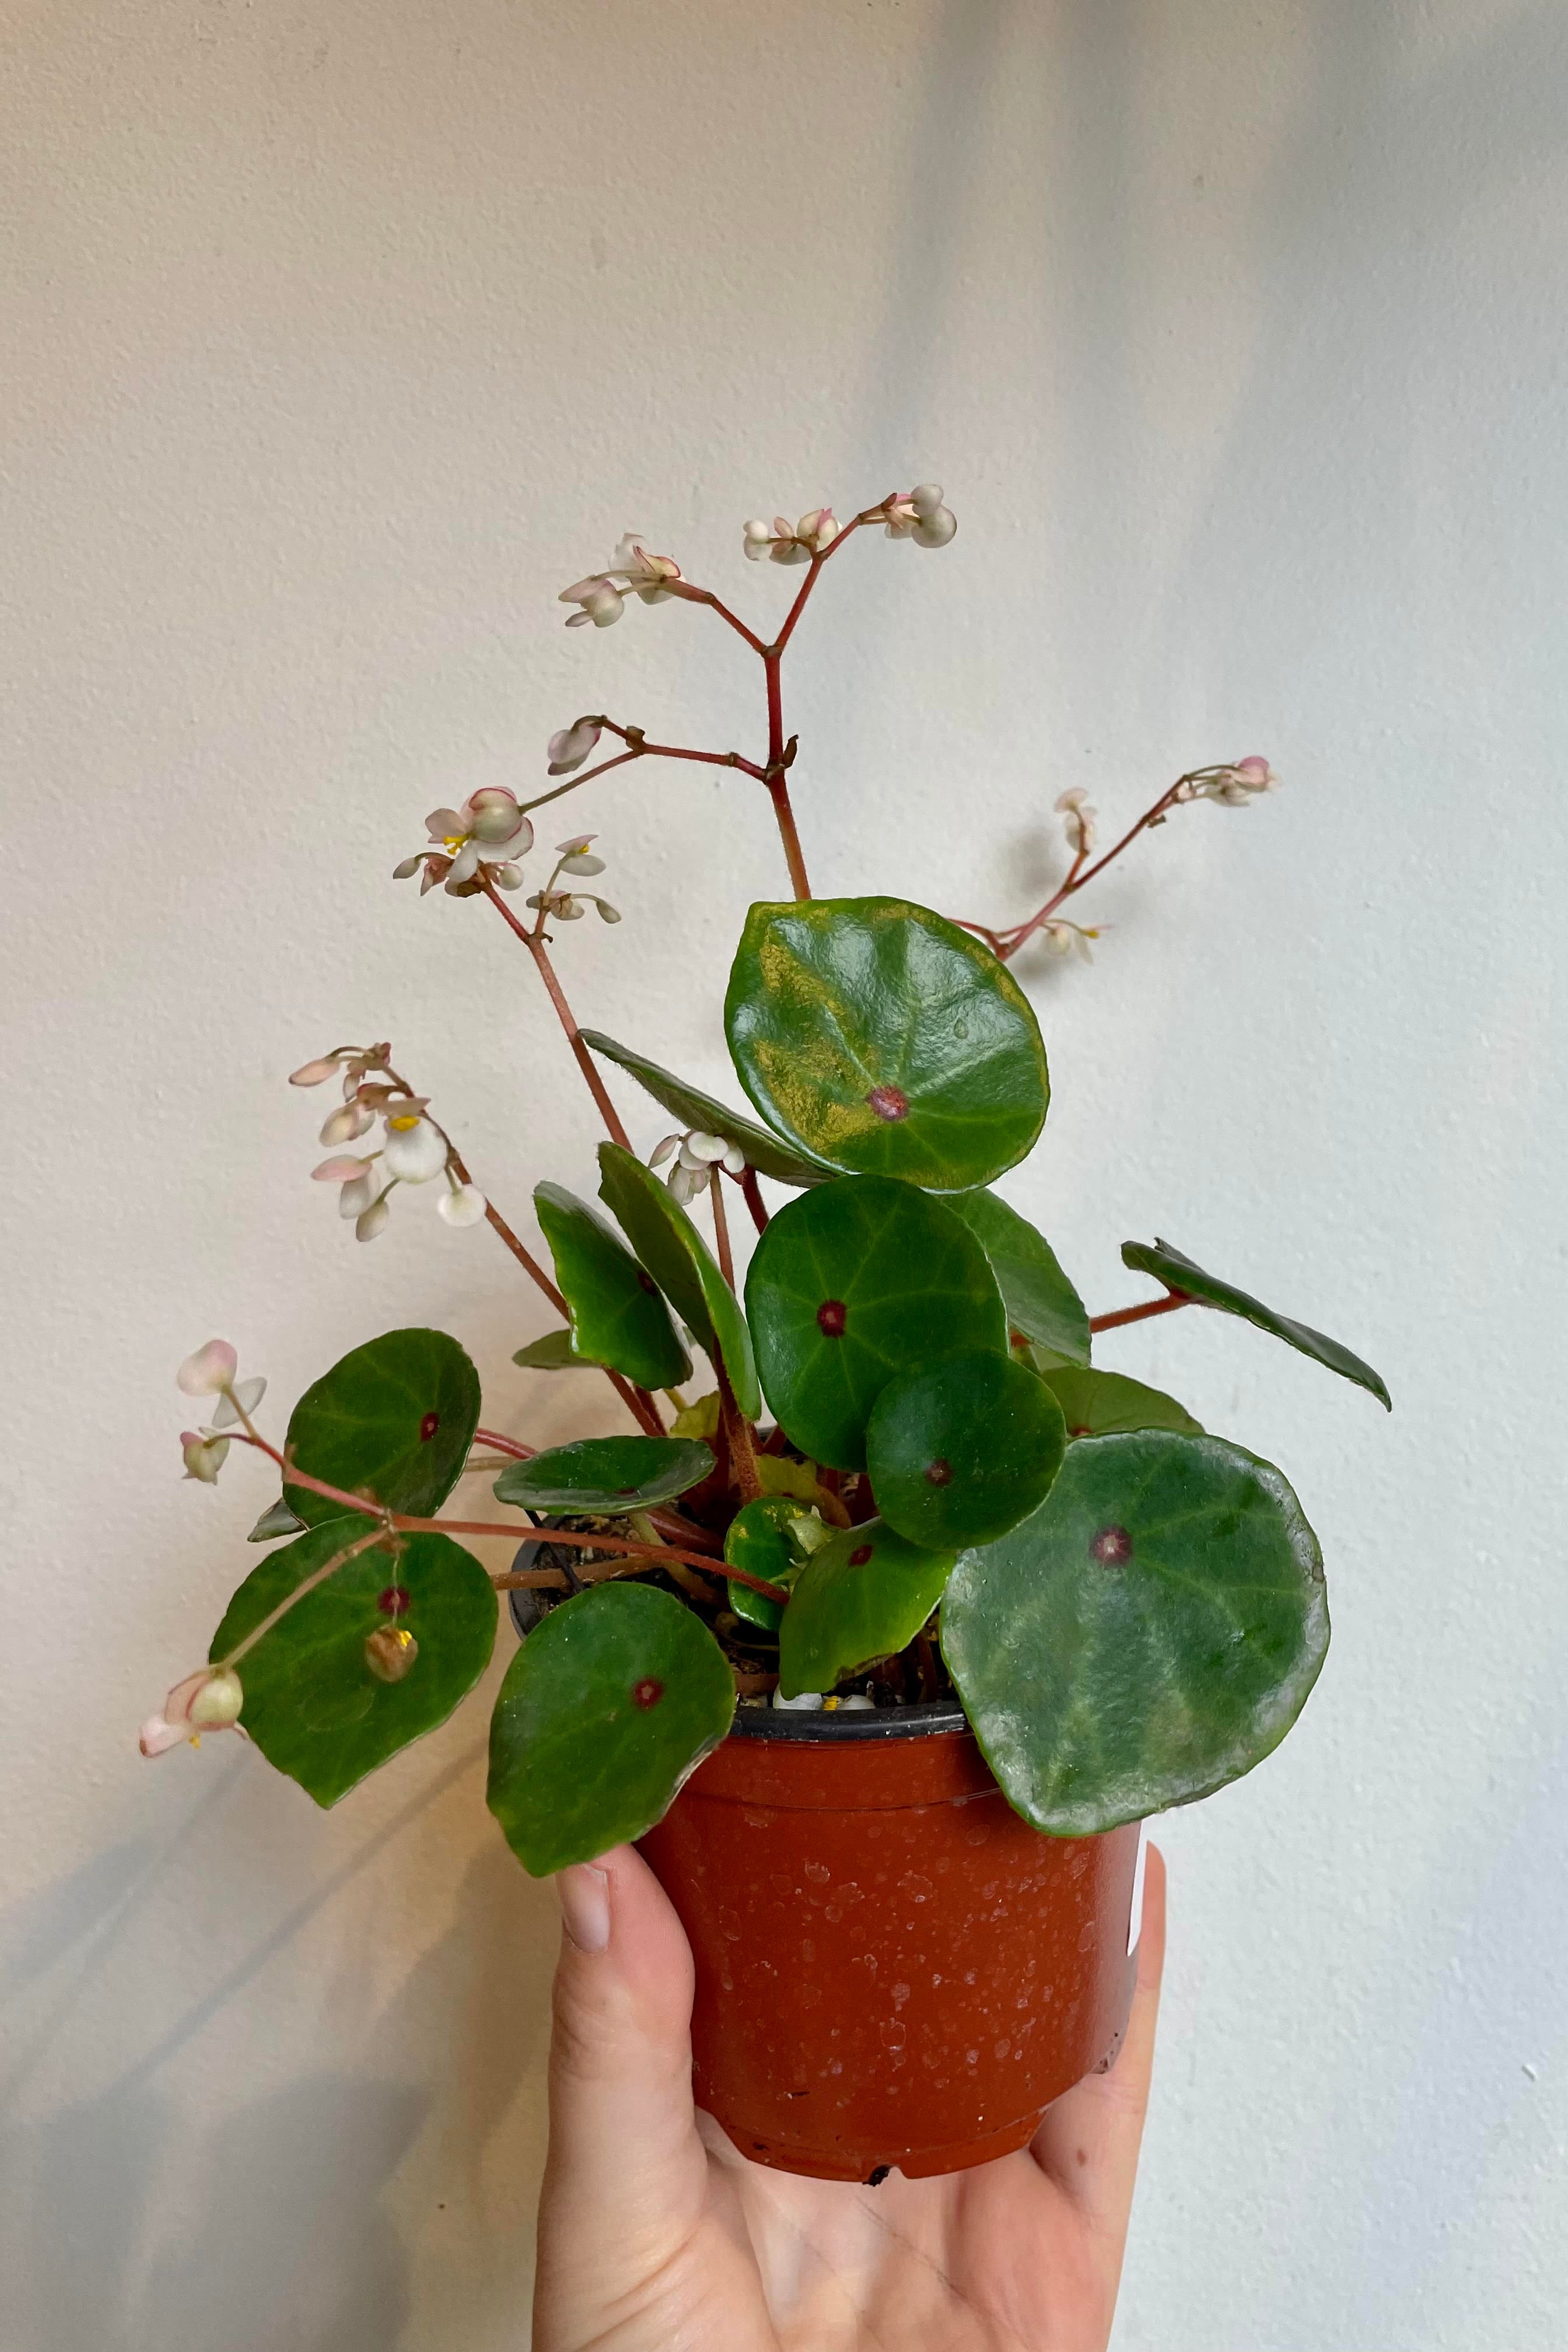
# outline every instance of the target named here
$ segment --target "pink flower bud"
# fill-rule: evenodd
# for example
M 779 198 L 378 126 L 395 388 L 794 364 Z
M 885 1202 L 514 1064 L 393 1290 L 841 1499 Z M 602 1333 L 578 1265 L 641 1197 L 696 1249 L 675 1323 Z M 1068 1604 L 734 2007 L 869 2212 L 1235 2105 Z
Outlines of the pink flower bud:
M 320 1132 L 320 1142 L 328 1147 L 356 1140 L 374 1125 L 374 1113 L 370 1107 L 356 1099 L 346 1103 L 328 1117 Z
M 311 1181 L 344 1183 L 361 1177 L 372 1164 L 371 1160 L 345 1155 L 336 1155 L 320 1163 L 311 1172 Z
M 335 1074 L 338 1064 L 335 1056 L 324 1056 L 308 1062 L 290 1074 L 289 1083 L 293 1086 L 304 1087 L 319 1085 Z
M 595 747 L 602 731 L 600 726 L 586 719 L 576 721 L 570 729 L 559 730 L 550 738 L 548 749 L 549 765 L 548 773 L 553 776 L 570 772 L 584 763 Z
M 237 1351 L 230 1343 L 215 1339 L 196 1351 L 181 1365 L 176 1375 L 177 1385 L 184 1393 L 194 1396 L 218 1394 L 232 1382 L 237 1368 Z
M 231 1441 L 225 1435 L 205 1440 L 198 1432 L 181 1432 L 181 1448 L 187 1479 L 215 1485 Z

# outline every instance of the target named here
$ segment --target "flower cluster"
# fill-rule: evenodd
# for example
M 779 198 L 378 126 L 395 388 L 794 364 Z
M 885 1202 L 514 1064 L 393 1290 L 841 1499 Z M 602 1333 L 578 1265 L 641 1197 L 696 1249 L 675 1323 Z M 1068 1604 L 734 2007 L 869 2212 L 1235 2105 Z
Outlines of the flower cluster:
M 1194 772 L 1176 786 L 1173 798 L 1185 803 L 1201 798 L 1233 806 L 1246 805 L 1256 797 L 1279 788 L 1280 780 L 1272 770 L 1267 759 L 1260 755 L 1250 755 L 1238 761 Z
M 605 860 L 591 852 L 590 845 L 596 835 L 584 833 L 558 845 L 558 862 L 545 887 L 529 896 L 527 905 L 563 922 L 581 919 L 591 903 L 603 921 L 614 925 L 621 920 L 620 911 L 600 895 L 558 887 L 562 875 L 594 876 L 605 871 Z
M 309 1063 L 290 1075 L 291 1085 L 316 1086 L 342 1070 L 345 1100 L 322 1124 L 320 1140 L 330 1147 L 360 1140 L 381 1120 L 382 1142 L 363 1157 L 336 1152 L 311 1171 L 314 1181 L 338 1184 L 340 1216 L 354 1222 L 356 1237 L 365 1243 L 377 1237 L 389 1222 L 389 1195 L 398 1183 L 417 1185 L 444 1175 L 447 1182 L 437 1199 L 437 1211 L 447 1223 L 460 1228 L 476 1224 L 485 1216 L 487 1202 L 477 1188 L 462 1180 L 453 1167 L 451 1148 L 443 1129 L 425 1117 L 429 1099 L 413 1095 L 401 1083 L 368 1074 L 384 1072 L 384 1048 L 342 1049 Z
M 1062 814 L 1068 844 L 1076 860 L 1087 856 L 1093 849 L 1096 835 L 1096 810 L 1089 801 L 1084 788 L 1078 787 L 1063 793 L 1054 803 L 1055 811 Z
M 803 514 L 793 527 L 784 516 L 776 516 L 771 525 L 764 520 L 748 520 L 743 527 L 743 547 L 746 557 L 756 562 L 765 557 L 776 563 L 786 565 L 804 563 L 824 553 L 837 537 L 839 528 L 831 508 L 824 507 Z
M 942 486 L 927 483 L 890 499 L 873 519 L 884 520 L 889 539 L 912 538 L 919 545 L 938 548 L 951 542 L 957 530 L 956 517 L 943 502 Z
M 683 1134 L 674 1133 L 662 1139 L 650 1155 L 649 1167 L 659 1167 L 672 1153 L 676 1155 L 666 1182 L 678 1202 L 687 1205 L 707 1188 L 712 1171 L 716 1165 L 738 1179 L 747 1165 L 741 1150 L 722 1137 L 695 1129 Z
M 561 593 L 558 601 L 580 607 L 566 621 L 567 627 L 580 627 L 591 622 L 596 628 L 610 625 L 621 617 L 626 597 L 634 593 L 648 605 L 666 600 L 669 592 L 667 583 L 681 577 L 679 568 L 671 558 L 649 554 L 635 532 L 627 531 L 619 543 L 612 564 L 606 571 L 584 578 Z
M 532 845 L 533 829 L 513 793 L 505 787 L 486 787 L 473 793 L 458 810 L 443 806 L 431 811 L 426 822 L 431 845 L 400 861 L 394 870 L 395 878 L 408 878 L 422 871 L 421 896 L 439 883 L 452 895 L 477 895 L 487 879 L 502 888 L 516 889 L 523 879 L 520 860 Z
M 230 1343 L 214 1339 L 182 1363 L 175 1379 L 182 1392 L 192 1397 L 216 1397 L 218 1401 L 208 1423 L 196 1431 L 182 1431 L 180 1440 L 186 1478 L 214 1485 L 230 1447 L 230 1437 L 224 1433 L 247 1421 L 266 1391 L 266 1378 L 258 1375 L 243 1381 L 237 1381 L 237 1357 Z

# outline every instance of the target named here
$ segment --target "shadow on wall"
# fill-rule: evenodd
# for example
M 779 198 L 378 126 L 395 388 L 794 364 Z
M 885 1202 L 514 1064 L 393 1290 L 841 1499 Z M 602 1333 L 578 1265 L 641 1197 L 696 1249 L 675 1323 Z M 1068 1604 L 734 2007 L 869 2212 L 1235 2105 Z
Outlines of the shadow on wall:
M 234 2106 L 187 2151 L 174 2145 L 183 2100 L 157 2078 L 200 2035 L 212 2070 L 223 2066 L 226 2018 L 239 2014 L 252 1984 L 405 1822 L 406 1811 L 383 1829 L 106 2092 L 0 2137 L 0 2173 L 15 2234 L 5 2352 L 165 2352 L 171 2342 L 232 2352 L 387 2352 L 402 2339 L 415 2298 L 405 2201 L 447 2201 L 468 2245 L 486 2222 L 485 2158 L 530 2075 L 542 2072 L 556 1934 L 553 1905 L 528 1884 L 499 1839 L 472 1860 L 452 1903 L 448 1927 L 380 2013 L 363 2023 L 340 2064 Z M 531 2230 L 516 2226 L 520 2203 L 531 2211 L 534 2182 L 517 2179 L 511 2150 L 501 2224 L 486 2269 L 511 2322 L 529 2306 Z M 110 1887 L 52 1889 L 43 1907 L 53 1920 L 93 1895 L 100 1967 L 125 1911 L 157 1888 L 156 1862 Z M 448 1789 L 466 1804 L 474 1795 L 471 1756 L 416 1800 L 415 1811 Z M 23 1936 L 23 1962 L 38 1938 Z

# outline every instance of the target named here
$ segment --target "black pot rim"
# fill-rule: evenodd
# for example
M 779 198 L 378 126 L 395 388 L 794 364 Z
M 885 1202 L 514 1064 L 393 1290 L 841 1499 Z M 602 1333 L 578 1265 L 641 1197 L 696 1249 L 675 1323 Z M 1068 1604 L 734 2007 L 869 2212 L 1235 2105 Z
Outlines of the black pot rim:
M 968 1721 L 958 1702 L 945 1700 L 868 1710 L 802 1710 L 764 1706 L 738 1706 L 729 1737 L 829 1745 L 947 1734 L 969 1730 Z

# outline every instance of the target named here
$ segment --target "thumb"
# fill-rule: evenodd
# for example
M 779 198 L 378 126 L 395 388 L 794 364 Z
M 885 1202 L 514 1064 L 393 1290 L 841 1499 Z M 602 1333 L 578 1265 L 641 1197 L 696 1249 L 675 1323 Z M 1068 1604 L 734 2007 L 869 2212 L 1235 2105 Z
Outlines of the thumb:
M 564 1928 L 554 1989 L 550 2073 L 550 2147 L 540 2210 L 538 2318 L 548 2318 L 550 2340 L 577 2340 L 579 2328 L 650 2278 L 689 2236 L 700 2216 L 706 2190 L 706 2159 L 695 2127 L 689 2031 L 694 1979 L 691 1954 L 679 1919 L 649 1867 L 625 1845 L 590 1864 L 574 1864 L 556 1877 Z

